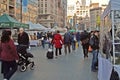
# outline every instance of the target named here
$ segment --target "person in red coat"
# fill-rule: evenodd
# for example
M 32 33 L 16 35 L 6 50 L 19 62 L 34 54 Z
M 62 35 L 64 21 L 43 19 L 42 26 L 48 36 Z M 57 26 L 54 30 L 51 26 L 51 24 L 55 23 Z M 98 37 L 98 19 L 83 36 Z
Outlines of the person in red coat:
M 16 50 L 16 45 L 15 47 L 14 42 L 11 38 L 11 31 L 10 30 L 7 30 L 3 31 L 1 39 L 0 48 L 0 60 L 2 61 L 2 65 L 0 66 L 2 66 L 1 70 L 2 68 L 1 72 L 2 71 L 4 78 L 4 80 L 10 80 L 10 79 L 14 73 L 15 73 L 17 69 L 17 65 L 16 61 L 20 60 L 19 59 L 19 57 Z
M 58 49 L 59 51 L 59 55 L 63 54 L 61 52 L 63 41 L 62 36 L 58 33 L 60 33 L 58 30 L 57 32 L 54 36 L 53 41 L 54 46 L 55 45 L 56 50 L 55 53 L 57 58 L 58 54 Z

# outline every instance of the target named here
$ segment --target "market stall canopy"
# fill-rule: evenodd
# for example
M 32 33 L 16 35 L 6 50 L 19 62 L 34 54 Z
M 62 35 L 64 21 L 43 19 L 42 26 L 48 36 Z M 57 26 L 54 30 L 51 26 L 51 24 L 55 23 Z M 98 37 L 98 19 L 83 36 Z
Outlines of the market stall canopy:
M 28 22 L 29 26 L 30 26 L 29 29 L 30 30 L 38 31 L 41 30 L 46 30 L 48 29 L 40 24 L 33 24 L 32 22 Z
M 29 28 L 29 25 L 27 24 L 21 23 L 13 18 L 7 14 L 2 14 L 4 15 L 0 16 L 0 28 L 18 28 L 22 27 L 25 28 Z
M 103 19 L 106 15 L 107 14 L 112 11 L 116 10 L 120 11 L 120 3 L 119 5 L 120 1 L 120 0 L 110 0 L 110 1 L 107 7 L 104 11 L 104 12 L 102 16 Z

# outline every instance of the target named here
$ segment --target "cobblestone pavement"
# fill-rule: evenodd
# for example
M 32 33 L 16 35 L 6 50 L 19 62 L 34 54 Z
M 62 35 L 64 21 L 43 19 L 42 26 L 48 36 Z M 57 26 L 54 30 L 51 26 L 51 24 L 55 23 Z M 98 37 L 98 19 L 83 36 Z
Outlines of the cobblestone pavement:
M 13 76 L 11 80 L 97 80 L 97 72 L 91 72 L 91 60 L 92 56 L 89 52 L 89 57 L 86 59 L 83 58 L 82 48 L 81 46 L 75 51 L 74 51 L 67 55 L 64 55 L 64 52 L 61 53 L 63 53 L 61 57 L 60 55 L 58 58 L 50 60 L 46 59 L 46 55 L 47 49 L 43 49 L 42 47 L 35 47 L 31 49 L 31 53 L 35 55 L 34 59 L 36 66 L 35 65 L 35 70 L 31 70 L 28 68 L 29 69 L 25 72 L 21 72 L 18 70 L 14 76 Z M 0 80 L 2 80 L 2 74 L 0 74 Z

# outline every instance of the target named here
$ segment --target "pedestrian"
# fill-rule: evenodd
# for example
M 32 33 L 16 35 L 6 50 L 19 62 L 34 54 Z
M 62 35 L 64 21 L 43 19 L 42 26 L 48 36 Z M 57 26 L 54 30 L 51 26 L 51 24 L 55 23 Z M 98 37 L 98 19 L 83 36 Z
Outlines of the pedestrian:
M 19 59 L 16 49 L 16 45 L 15 47 L 14 42 L 11 38 L 11 31 L 10 30 L 7 30 L 3 31 L 1 39 L 0 48 L 0 58 L 2 62 L 2 66 L 1 64 L 2 68 L 2 70 L 1 70 L 3 74 L 4 80 L 10 80 L 10 79 L 16 71 L 17 69 L 17 65 L 16 61 L 20 60 Z
M 72 32 L 71 35 L 71 42 L 72 50 L 74 51 L 76 48 L 76 43 L 77 39 L 76 41 L 76 36 L 75 32 Z
M 81 39 L 83 50 L 84 58 L 88 57 L 88 53 L 89 45 L 89 33 L 85 31 L 81 33 Z
M 77 32 L 76 34 L 76 38 L 78 45 L 79 48 L 80 44 L 80 32 Z
M 62 36 L 58 33 L 60 33 L 58 30 L 56 34 L 54 34 L 53 42 L 52 42 L 55 46 L 56 50 L 55 51 L 56 59 L 58 55 L 58 49 L 59 51 L 59 55 L 63 54 L 61 52 L 61 51 L 63 43 L 63 41 Z
M 23 28 L 21 28 L 19 29 L 18 40 L 18 52 L 20 52 L 24 54 L 28 52 L 27 51 L 26 52 L 27 48 L 29 48 L 29 37 L 27 33 L 25 32 Z
M 47 37 L 47 33 L 45 32 L 42 36 L 42 46 L 44 49 L 47 42 L 48 38 Z
M 64 42 L 63 40 L 64 44 L 65 54 L 67 54 L 67 47 L 68 49 L 69 54 L 71 51 L 71 41 L 72 37 L 70 33 L 70 32 L 67 31 L 64 35 Z
M 91 69 L 92 71 L 96 71 L 97 69 L 98 64 L 98 60 L 99 46 L 99 35 L 97 31 L 95 31 L 93 35 L 94 36 L 90 38 L 90 44 L 93 50 L 92 53 L 93 55 Z

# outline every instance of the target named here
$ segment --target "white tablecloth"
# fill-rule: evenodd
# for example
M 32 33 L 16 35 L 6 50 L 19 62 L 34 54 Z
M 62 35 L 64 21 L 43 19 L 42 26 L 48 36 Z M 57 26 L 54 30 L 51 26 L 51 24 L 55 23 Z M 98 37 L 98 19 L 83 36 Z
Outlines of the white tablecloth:
M 39 40 L 30 40 L 30 45 L 38 46 L 37 45 L 39 44 Z
M 99 62 L 97 63 L 99 63 L 98 68 L 98 80 L 110 80 L 110 78 L 113 66 L 111 62 L 110 61 L 106 59 L 101 57 L 101 55 L 99 55 L 98 60 L 99 58 Z

